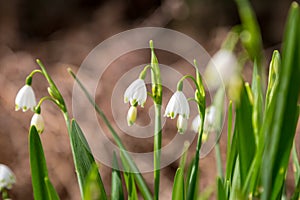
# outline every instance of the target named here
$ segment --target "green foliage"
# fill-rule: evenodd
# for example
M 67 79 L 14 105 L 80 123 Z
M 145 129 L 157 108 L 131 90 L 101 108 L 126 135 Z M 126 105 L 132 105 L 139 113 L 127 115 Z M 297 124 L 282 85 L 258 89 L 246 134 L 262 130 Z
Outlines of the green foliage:
M 84 194 L 84 189 L 85 181 L 88 180 L 92 180 L 87 182 L 90 184 L 96 185 L 100 189 L 100 193 L 101 199 L 107 199 L 105 190 L 100 176 L 98 170 L 92 170 L 94 163 L 95 165 L 95 161 L 90 149 L 84 136 L 76 120 L 72 120 L 71 127 L 70 137 L 73 151 L 74 152 L 73 157 L 77 175 L 82 196 L 82 197 L 86 196 Z M 87 188 L 86 191 L 88 191 Z M 91 169 L 92 171 L 90 172 Z
M 59 198 L 57 193 L 49 179 L 48 175 L 48 171 L 44 154 L 43 148 L 41 142 L 40 137 L 34 125 L 30 128 L 29 135 L 29 146 L 30 162 L 30 166 L 32 178 L 32 183 L 33 189 L 34 199 L 39 200 L 39 199 L 48 200 L 58 200 Z

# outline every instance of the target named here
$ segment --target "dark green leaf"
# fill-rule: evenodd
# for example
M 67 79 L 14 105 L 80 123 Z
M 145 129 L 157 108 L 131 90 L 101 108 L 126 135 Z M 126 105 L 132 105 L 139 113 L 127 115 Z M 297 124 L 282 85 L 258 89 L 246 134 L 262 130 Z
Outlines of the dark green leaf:
M 175 175 L 173 187 L 172 194 L 172 200 L 183 200 L 185 199 L 185 195 L 184 180 L 184 175 L 183 170 L 182 168 L 178 168 Z
M 48 172 L 45 158 L 44 153 L 39 134 L 38 133 L 35 126 L 31 126 L 29 134 L 29 145 L 30 161 L 30 165 L 32 178 L 32 182 L 34 199 L 39 200 L 41 199 L 46 200 L 55 200 L 59 199 L 57 193 L 51 183 L 48 177 Z
M 95 163 L 95 161 L 87 142 L 82 132 L 82 131 L 76 121 L 74 119 L 72 120 L 70 137 L 71 141 L 71 146 L 74 154 L 73 155 L 74 162 L 77 174 L 79 184 L 82 197 L 84 197 L 83 190 L 84 192 L 84 185 L 90 171 Z M 95 176 L 95 181 L 101 190 L 100 193 L 103 200 L 107 199 L 106 194 L 100 175 L 97 170 L 97 172 Z
M 104 195 L 102 193 L 106 191 L 103 191 L 101 183 L 99 181 L 99 175 L 98 166 L 95 164 L 93 164 L 88 174 L 87 175 L 84 186 L 84 200 L 102 200 Z

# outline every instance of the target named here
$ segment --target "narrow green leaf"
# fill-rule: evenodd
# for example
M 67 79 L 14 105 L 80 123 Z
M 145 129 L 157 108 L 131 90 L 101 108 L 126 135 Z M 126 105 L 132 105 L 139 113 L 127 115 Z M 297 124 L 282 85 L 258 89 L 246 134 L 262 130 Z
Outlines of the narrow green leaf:
M 256 143 L 258 143 L 258 141 L 259 135 L 258 135 L 261 128 L 263 117 L 263 94 L 261 82 L 261 78 L 258 72 L 258 65 L 256 61 L 255 60 L 254 67 L 252 81 L 252 87 L 251 87 L 253 95 L 253 105 L 252 120 L 253 128 L 256 140 Z
M 50 181 L 48 177 L 45 177 L 44 181 L 45 181 L 46 186 L 48 194 L 50 200 L 58 200 L 60 199 L 54 187 Z
M 31 173 L 34 199 L 39 200 L 41 199 L 46 200 L 55 200 L 59 199 L 59 198 L 48 177 L 48 173 L 44 152 L 40 138 L 35 126 L 31 126 L 30 128 L 29 135 L 29 143 L 30 163 Z
M 278 78 L 279 68 L 281 64 L 281 60 L 279 51 L 277 50 L 276 49 L 273 53 L 271 61 L 269 66 L 269 70 L 268 85 L 266 95 L 265 109 L 267 109 L 268 108 L 270 103 L 277 88 L 278 84 Z
M 102 188 L 102 186 L 99 181 L 99 174 L 98 167 L 95 162 L 91 167 L 86 177 L 86 179 L 84 185 L 84 200 L 102 200 L 102 199 L 105 194 L 103 195 L 102 193 L 104 192 Z
M 256 150 L 256 146 L 253 128 L 252 123 L 246 123 L 252 121 L 252 106 L 250 102 L 249 97 L 246 91 L 245 85 L 241 91 L 241 95 L 239 103 L 236 107 L 236 129 L 237 137 L 238 143 L 237 141 L 239 158 L 240 164 L 239 162 L 241 183 L 243 185 L 248 173 L 248 171 L 251 165 Z
M 127 190 L 128 194 L 128 200 L 138 200 L 137 192 L 136 188 L 135 181 L 133 174 L 128 172 L 124 172 L 124 177 Z
M 70 136 L 71 142 L 71 146 L 74 153 L 73 156 L 75 166 L 79 184 L 82 197 L 84 197 L 84 185 L 90 171 L 95 163 L 95 161 L 88 144 L 82 132 L 82 131 L 76 121 L 73 119 L 71 123 L 71 131 Z M 98 185 L 101 190 L 100 193 L 103 200 L 107 199 L 106 193 L 99 173 L 98 170 L 95 176 L 95 181 Z
M 222 180 L 219 178 L 217 178 L 217 199 L 220 200 L 227 200 L 227 196 L 225 190 Z
M 185 199 L 185 195 L 184 180 L 184 176 L 183 169 L 179 167 L 176 172 L 174 180 L 173 188 L 172 193 L 172 200 L 183 200 Z
M 122 183 L 121 174 L 119 170 L 119 168 L 116 154 L 114 151 L 113 157 L 113 161 L 112 178 L 111 195 L 111 200 L 123 200 L 124 198 Z
M 262 177 L 264 192 L 262 198 L 264 200 L 273 200 L 277 199 L 281 196 L 282 188 L 284 181 L 289 160 L 291 150 L 295 134 L 296 127 L 298 119 L 298 109 L 297 105 L 300 89 L 300 59 L 299 61 L 300 53 L 300 13 L 298 3 L 293 2 L 289 14 L 285 31 L 285 35 L 283 44 L 282 65 L 279 70 L 278 85 L 278 89 L 274 95 L 266 114 L 268 117 L 265 124 L 264 130 L 264 134 L 266 137 L 266 147 L 263 158 L 262 171 L 263 176 Z

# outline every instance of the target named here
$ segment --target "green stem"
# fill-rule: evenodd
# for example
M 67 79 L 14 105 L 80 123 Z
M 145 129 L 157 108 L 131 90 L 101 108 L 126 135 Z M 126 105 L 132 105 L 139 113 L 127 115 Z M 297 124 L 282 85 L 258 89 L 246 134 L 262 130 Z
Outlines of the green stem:
M 159 199 L 159 194 L 160 176 L 160 166 L 161 148 L 162 133 L 161 128 L 161 105 L 157 104 L 155 104 L 155 119 L 154 138 L 154 199 L 157 200 Z
M 222 178 L 220 179 L 223 179 L 223 175 L 222 164 L 221 154 L 219 140 L 216 144 L 215 149 L 216 156 L 216 160 L 217 168 L 218 176 Z

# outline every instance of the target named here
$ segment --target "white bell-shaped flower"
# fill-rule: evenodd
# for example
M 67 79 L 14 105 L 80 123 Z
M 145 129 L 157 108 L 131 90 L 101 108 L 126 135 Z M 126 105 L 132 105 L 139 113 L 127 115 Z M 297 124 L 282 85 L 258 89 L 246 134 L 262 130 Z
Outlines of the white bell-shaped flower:
M 222 49 L 215 54 L 213 56 L 209 62 L 207 66 L 206 70 L 204 74 L 204 80 L 206 81 L 208 88 L 213 90 L 219 88 L 224 83 L 226 87 L 229 84 L 230 80 L 238 74 L 238 64 L 236 56 L 230 51 Z
M 35 105 L 36 107 L 36 100 L 34 92 L 31 86 L 26 84 L 26 85 L 21 88 L 17 94 L 15 100 L 15 110 L 18 111 L 21 107 L 24 113 L 26 111 L 30 108 L 33 112 Z
M 33 126 L 33 124 L 36 128 L 38 132 L 39 133 L 41 134 L 44 130 L 45 125 L 44 124 L 44 120 L 42 116 L 40 114 L 36 113 L 35 113 L 32 118 L 31 121 L 30 126 Z
M 177 114 L 182 115 L 182 117 L 188 119 L 189 117 L 190 112 L 189 105 L 187 99 L 182 91 L 176 91 L 171 98 L 168 103 L 166 108 L 164 116 L 169 117 L 172 119 L 174 119 L 175 118 Z
M 145 102 L 146 102 L 147 96 L 147 91 L 146 86 L 144 80 L 140 79 L 137 79 L 129 85 L 129 86 L 126 90 L 124 94 L 124 102 L 126 103 L 129 101 L 131 105 L 135 105 L 137 103 L 143 107 Z
M 137 117 L 137 110 L 136 106 L 131 106 L 129 110 L 128 109 L 127 120 L 128 126 L 132 126 L 135 122 Z
M 13 184 L 16 182 L 16 179 L 14 174 L 9 167 L 5 166 L 7 165 L 0 164 L 0 193 L 4 188 L 7 189 L 11 189 Z
M 192 124 L 192 129 L 195 133 L 199 133 L 201 131 L 202 125 L 202 121 L 200 116 L 199 114 L 193 119 Z
M 181 115 L 179 115 L 177 121 L 177 128 L 179 133 L 182 134 L 186 131 L 188 122 L 186 118 L 185 118 Z

